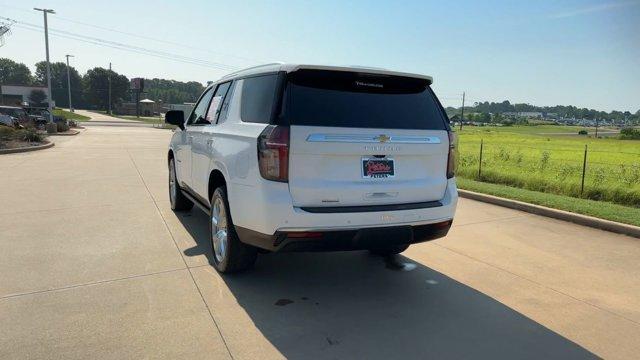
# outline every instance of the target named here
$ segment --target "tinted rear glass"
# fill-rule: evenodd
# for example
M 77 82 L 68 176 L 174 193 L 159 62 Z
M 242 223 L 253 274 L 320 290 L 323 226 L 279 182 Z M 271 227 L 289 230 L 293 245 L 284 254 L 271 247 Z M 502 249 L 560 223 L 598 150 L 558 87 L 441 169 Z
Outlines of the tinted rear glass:
M 245 122 L 264 123 L 269 123 L 271 119 L 276 91 L 278 75 L 276 74 L 265 75 L 247 78 L 243 80 L 241 100 L 241 120 Z
M 287 92 L 286 116 L 290 124 L 298 125 L 367 128 L 419 129 L 446 130 L 445 120 L 435 98 L 428 85 L 427 80 L 407 77 L 367 74 L 362 73 L 318 70 L 300 70 L 289 74 Z

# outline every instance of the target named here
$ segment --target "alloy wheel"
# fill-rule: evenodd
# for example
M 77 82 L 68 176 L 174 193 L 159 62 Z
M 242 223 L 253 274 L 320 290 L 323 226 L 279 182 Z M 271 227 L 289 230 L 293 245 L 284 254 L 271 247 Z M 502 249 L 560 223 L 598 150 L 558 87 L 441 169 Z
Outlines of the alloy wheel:
M 225 258 L 227 254 L 228 244 L 228 235 L 226 211 L 222 198 L 216 197 L 212 207 L 211 218 L 211 234 L 215 259 L 218 263 L 222 262 Z

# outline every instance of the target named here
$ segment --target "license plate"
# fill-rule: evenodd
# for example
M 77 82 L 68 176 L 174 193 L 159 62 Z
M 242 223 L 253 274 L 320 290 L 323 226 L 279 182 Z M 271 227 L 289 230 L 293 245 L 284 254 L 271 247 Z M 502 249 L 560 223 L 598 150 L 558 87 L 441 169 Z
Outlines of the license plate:
M 394 177 L 395 173 L 394 160 L 391 158 L 371 158 L 363 157 L 362 160 L 362 174 L 363 178 L 387 178 Z

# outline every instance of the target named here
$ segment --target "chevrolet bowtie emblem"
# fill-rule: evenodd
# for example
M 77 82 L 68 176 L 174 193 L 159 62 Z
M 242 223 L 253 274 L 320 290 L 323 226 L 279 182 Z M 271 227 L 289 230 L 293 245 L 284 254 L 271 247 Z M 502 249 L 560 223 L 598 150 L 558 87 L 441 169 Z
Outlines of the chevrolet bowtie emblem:
M 390 137 L 386 135 L 382 134 L 374 138 L 374 140 L 381 142 L 379 143 L 384 143 L 390 140 Z

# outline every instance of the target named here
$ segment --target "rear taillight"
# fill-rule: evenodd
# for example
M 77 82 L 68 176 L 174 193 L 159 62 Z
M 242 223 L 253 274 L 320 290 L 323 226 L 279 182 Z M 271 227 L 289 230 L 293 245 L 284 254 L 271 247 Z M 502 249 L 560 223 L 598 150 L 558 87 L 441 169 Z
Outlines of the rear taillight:
M 284 182 L 288 182 L 289 146 L 289 127 L 284 126 L 268 125 L 262 132 L 258 138 L 258 158 L 260 173 L 263 178 L 268 180 Z
M 453 178 L 455 175 L 457 164 L 458 151 L 457 146 L 457 135 L 451 131 L 448 132 L 449 142 L 449 146 L 447 166 L 447 178 Z

